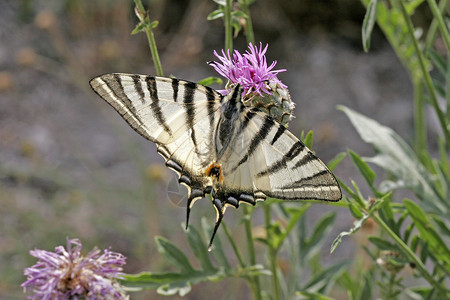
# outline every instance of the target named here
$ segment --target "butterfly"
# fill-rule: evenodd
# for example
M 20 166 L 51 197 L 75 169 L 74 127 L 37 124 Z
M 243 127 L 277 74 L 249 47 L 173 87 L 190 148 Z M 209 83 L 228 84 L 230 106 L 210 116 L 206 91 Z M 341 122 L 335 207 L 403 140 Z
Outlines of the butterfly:
M 186 227 L 188 226 L 190 211 L 195 201 L 210 193 L 217 215 L 214 229 L 209 245 L 209 250 L 228 206 L 237 208 L 242 203 L 253 205 L 269 197 L 286 200 L 315 199 L 331 201 L 339 201 L 342 196 L 338 182 L 327 166 L 284 126 L 280 124 L 267 114 L 255 108 L 245 106 L 241 98 L 242 89 L 238 84 L 225 96 L 213 89 L 193 82 L 170 78 L 131 74 L 111 73 L 93 78 L 90 82 L 92 89 L 119 113 L 123 118 L 136 132 L 157 145 L 157 151 L 165 160 L 166 166 L 178 173 L 179 183 L 186 185 L 188 189 Z

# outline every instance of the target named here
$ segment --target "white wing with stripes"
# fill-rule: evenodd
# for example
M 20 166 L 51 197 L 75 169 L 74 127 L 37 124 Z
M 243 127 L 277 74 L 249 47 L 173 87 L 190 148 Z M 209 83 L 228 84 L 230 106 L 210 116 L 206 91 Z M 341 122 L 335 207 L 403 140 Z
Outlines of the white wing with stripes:
M 255 109 L 245 107 L 241 100 L 242 89 L 238 86 L 225 97 L 212 89 L 192 82 L 168 78 L 116 73 L 103 75 L 92 79 L 90 83 L 95 92 L 106 101 L 142 136 L 157 144 L 158 152 L 164 157 L 167 166 L 177 172 L 180 182 L 188 186 L 187 225 L 190 210 L 195 200 L 210 194 L 217 213 L 217 219 L 210 245 L 220 224 L 227 206 L 238 207 L 241 202 L 255 205 L 256 201 L 272 197 L 285 200 L 314 199 L 337 201 L 341 198 L 341 192 L 337 181 L 329 169 L 300 141 L 283 126 L 267 115 Z
M 213 137 L 215 128 L 219 119 L 222 96 L 213 89 L 191 82 L 175 79 L 140 75 L 115 73 L 98 76 L 90 81 L 90 85 L 97 94 L 106 101 L 142 136 L 157 144 L 158 152 L 164 157 L 167 166 L 176 171 L 179 176 L 179 181 L 188 187 L 188 214 L 194 200 L 204 197 L 205 193 L 212 184 L 211 177 L 205 176 L 204 169 L 214 160 L 213 143 Z

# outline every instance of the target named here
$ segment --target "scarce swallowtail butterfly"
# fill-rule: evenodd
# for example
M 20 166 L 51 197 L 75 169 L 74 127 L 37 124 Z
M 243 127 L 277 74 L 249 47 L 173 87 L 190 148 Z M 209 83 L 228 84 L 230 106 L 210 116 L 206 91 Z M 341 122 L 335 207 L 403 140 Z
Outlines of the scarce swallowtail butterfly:
M 269 197 L 286 200 L 314 199 L 337 201 L 341 199 L 341 191 L 337 181 L 325 164 L 319 159 L 297 138 L 288 130 L 268 115 L 254 108 L 246 107 L 241 100 L 242 89 L 238 85 L 226 96 L 208 87 L 192 82 L 177 79 L 130 74 L 113 73 L 99 76 L 91 80 L 90 84 L 94 91 L 114 108 L 132 128 L 145 138 L 157 144 L 158 154 L 163 156 L 167 166 L 178 174 L 179 182 L 187 186 L 188 191 L 186 227 L 188 224 L 190 211 L 195 201 L 210 193 L 217 214 L 216 223 L 210 243 L 210 247 L 228 205 L 237 208 L 241 203 L 255 205 L 257 201 L 262 201 Z

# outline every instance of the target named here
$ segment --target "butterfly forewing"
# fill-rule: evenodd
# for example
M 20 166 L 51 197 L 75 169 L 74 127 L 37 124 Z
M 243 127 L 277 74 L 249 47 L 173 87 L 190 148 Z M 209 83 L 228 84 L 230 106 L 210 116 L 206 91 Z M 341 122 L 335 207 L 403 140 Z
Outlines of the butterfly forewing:
M 168 78 L 116 73 L 117 74 L 106 74 L 92 79 L 90 83 L 95 92 L 106 101 L 141 135 L 157 144 L 159 153 L 166 159 L 166 165 L 178 173 L 181 182 L 189 187 L 189 201 L 203 197 L 205 188 L 211 185 L 211 178 L 204 176 L 203 170 L 214 158 L 214 152 L 210 151 L 215 127 L 218 119 L 221 95 L 212 89 L 190 82 Z

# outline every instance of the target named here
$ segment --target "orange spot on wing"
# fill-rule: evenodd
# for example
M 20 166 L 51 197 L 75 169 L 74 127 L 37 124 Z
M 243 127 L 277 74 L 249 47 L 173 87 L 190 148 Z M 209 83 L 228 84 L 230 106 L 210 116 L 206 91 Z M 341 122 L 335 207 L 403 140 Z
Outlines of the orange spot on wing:
M 215 176 L 218 180 L 220 183 L 223 179 L 223 175 L 221 167 L 221 165 L 216 163 L 212 163 L 208 168 L 206 168 L 204 172 L 206 176 Z

